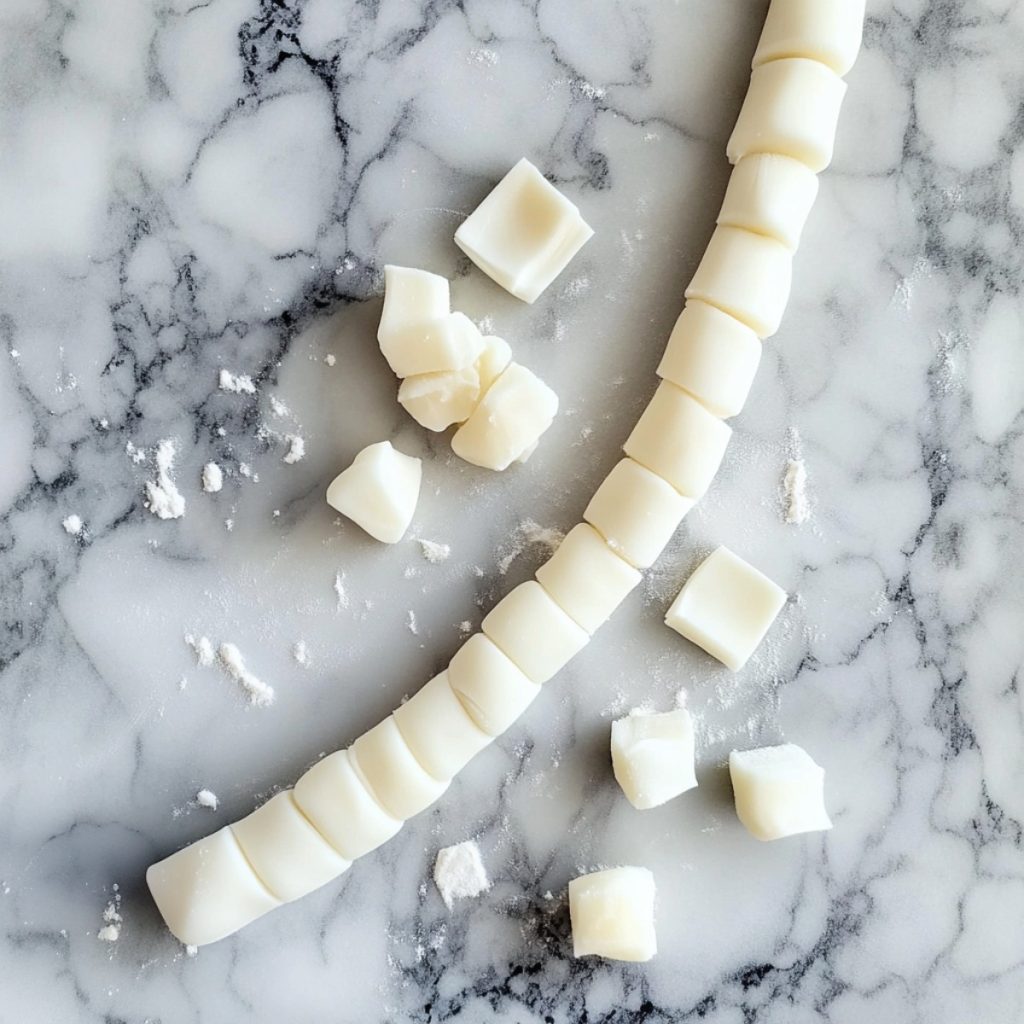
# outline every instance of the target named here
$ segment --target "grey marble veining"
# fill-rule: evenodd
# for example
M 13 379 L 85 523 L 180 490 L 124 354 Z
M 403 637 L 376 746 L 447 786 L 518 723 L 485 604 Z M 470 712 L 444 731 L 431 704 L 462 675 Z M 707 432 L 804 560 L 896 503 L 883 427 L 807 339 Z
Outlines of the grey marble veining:
M 724 151 L 766 5 L 732 0 L 535 2 L 5 0 L 0 7 L 0 396 L 5 428 L 0 480 L 0 1021 L 411 1021 L 1012 1022 L 1024 1016 L 1024 722 L 1017 675 L 1024 659 L 1022 245 L 1024 241 L 1024 7 L 1009 0 L 871 1 L 862 57 L 851 74 L 838 145 L 796 262 L 793 302 L 763 364 L 719 479 L 640 590 L 501 741 L 478 757 L 439 804 L 338 882 L 191 959 L 163 929 L 141 881 L 149 862 L 244 813 L 326 751 L 348 743 L 442 666 L 492 601 L 533 571 L 545 553 L 528 527 L 570 528 L 654 386 L 653 370 L 726 186 Z M 373 338 L 384 262 L 421 265 L 452 277 L 454 305 L 492 325 L 561 395 L 563 411 L 529 465 L 498 477 L 461 463 L 403 413 Z M 598 233 L 536 306 L 525 307 L 485 279 L 451 244 L 454 227 L 519 156 L 528 155 L 576 201 Z M 718 542 L 730 544 L 796 595 L 753 664 L 734 678 L 664 627 L 660 617 L 691 566 Z M 786 738 L 804 745 L 825 768 L 834 832 L 763 846 L 735 821 L 723 760 L 730 748 Z M 580 870 L 621 861 L 649 865 L 659 881 L 659 957 L 643 967 L 570 959 L 564 886 Z M 607 764 L 609 720 L 634 704 L 668 707 L 682 688 L 699 722 L 699 790 L 642 815 L 621 799 Z M 410 540 L 387 550 L 336 519 L 321 499 L 325 483 L 366 443 L 386 436 L 425 460 L 425 487 Z M 494 888 L 448 913 L 428 876 L 437 848 L 471 837 L 478 839 Z M 196 666 L 184 634 L 234 641 L 279 697 L 272 709 L 251 708 L 221 670 Z M 187 503 L 184 518 L 161 522 L 143 507 L 157 443 L 176 440 L 174 478 Z M 802 527 L 783 523 L 778 483 L 797 443 L 808 465 L 814 516 Z M 124 926 L 114 945 L 96 938 L 116 884 Z M 253 376 L 255 396 L 219 390 L 220 368 Z M 203 494 L 199 471 L 212 458 L 227 470 L 223 492 Z M 447 562 L 426 562 L 413 537 L 451 544 Z M 286 436 L 304 437 L 307 457 L 285 465 Z M 216 812 L 191 803 L 200 786 L 219 794 Z

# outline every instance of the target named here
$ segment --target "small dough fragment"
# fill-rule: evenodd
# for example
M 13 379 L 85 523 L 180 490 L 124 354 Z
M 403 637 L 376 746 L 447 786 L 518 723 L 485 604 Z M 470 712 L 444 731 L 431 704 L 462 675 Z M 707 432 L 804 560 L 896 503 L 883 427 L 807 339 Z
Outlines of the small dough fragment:
M 339 876 L 350 866 L 306 818 L 295 803 L 291 791 L 287 790 L 277 794 L 251 814 L 230 826 L 248 862 L 269 891 L 281 901 L 291 901 L 299 898 Z
M 448 787 L 448 782 L 435 779 L 426 772 L 407 745 L 392 715 L 354 741 L 349 751 L 353 766 L 371 793 L 388 814 L 404 821 L 416 815 L 436 801 Z
M 380 342 L 381 350 L 396 376 L 403 378 L 428 373 L 456 370 L 472 365 L 483 351 L 483 338 L 475 324 L 461 312 L 453 312 L 439 319 L 411 327 Z
M 472 414 L 451 439 L 453 451 L 466 461 L 485 468 L 501 471 L 526 453 L 550 426 L 558 410 L 558 396 L 525 366 L 512 362 L 490 387 Z
M 731 428 L 690 395 L 669 381 L 663 381 L 624 445 L 625 453 L 668 482 L 681 494 L 697 500 L 707 491 L 720 465 L 732 433 Z
M 787 594 L 765 575 L 724 546 L 720 546 L 700 564 L 684 585 L 666 614 L 666 624 L 719 660 L 734 672 L 741 670 L 764 637 L 787 600 Z
M 612 470 L 596 491 L 585 510 L 583 518 L 601 533 L 609 547 L 636 568 L 647 568 L 655 562 L 685 516 L 695 504 L 695 499 L 684 497 L 665 480 L 631 458 L 623 458 Z
M 781 243 L 769 237 L 735 227 L 716 227 L 695 274 L 684 292 L 688 300 L 700 300 L 718 308 L 752 328 L 761 339 L 769 337 L 778 330 L 790 294 L 792 273 L 792 252 Z
M 865 0 L 772 0 L 752 62 L 754 67 L 783 58 L 802 57 L 818 61 L 832 69 L 838 75 L 845 76 L 854 64 L 861 45 L 865 10 Z
M 415 375 L 402 380 L 398 393 L 398 401 L 417 422 L 427 429 L 437 432 L 443 431 L 452 424 L 465 422 L 477 404 L 480 392 L 480 377 L 475 364 L 457 370 Z
M 713 413 L 722 419 L 734 416 L 740 412 L 748 396 L 762 353 L 762 344 L 753 330 L 733 317 L 706 303 L 695 300 L 687 303 L 676 322 L 657 372 L 659 377 L 670 381 L 695 397 Z
M 697 786 L 695 771 L 695 743 L 692 719 L 686 709 L 681 708 L 668 712 L 655 714 L 635 712 L 612 723 L 611 736 L 611 753 L 614 776 L 631 804 L 638 809 L 649 809 L 659 806 Z
M 846 92 L 846 84 L 834 71 L 818 61 L 801 58 L 777 59 L 753 69 L 747 94 L 727 146 L 728 160 L 734 164 L 752 153 L 777 153 L 799 160 L 815 173 L 822 172 L 831 162 L 840 108 Z
M 558 606 L 538 582 L 531 580 L 518 586 L 497 604 L 483 620 L 482 630 L 519 668 L 533 683 L 542 684 L 554 676 L 590 639 L 589 635 Z
M 385 285 L 384 303 L 378 331 L 378 339 L 382 347 L 425 325 L 447 317 L 450 311 L 450 288 L 447 278 L 423 270 L 387 264 L 384 269 Z
M 592 873 L 571 880 L 568 888 L 574 957 L 596 955 L 615 960 L 642 962 L 650 960 L 657 952 L 654 912 L 655 904 L 655 884 L 653 874 L 646 868 L 626 866 Z
M 599 533 L 590 525 L 584 523 L 576 526 L 567 534 L 551 558 L 536 571 L 536 578 L 546 592 L 575 622 L 592 635 L 602 625 L 642 578 L 639 572 L 611 549 Z
M 478 727 L 492 738 L 501 734 L 517 719 L 540 693 L 540 686 L 530 680 L 496 644 L 481 632 L 469 637 L 452 659 L 447 671 L 450 685 Z
M 197 841 L 149 867 L 146 873 L 146 881 L 160 912 L 172 934 L 185 945 L 199 946 L 211 943 L 232 934 L 259 917 L 280 905 L 280 900 L 273 896 L 255 874 L 228 826 Z
M 396 834 L 402 826 L 402 820 L 387 814 L 370 792 L 353 767 L 347 750 L 341 750 L 327 756 L 310 768 L 296 783 L 293 794 L 297 806 L 316 828 L 345 859 L 351 861 L 374 850 Z
M 427 773 L 439 781 L 448 782 L 481 750 L 491 742 L 491 737 L 477 726 L 449 684 L 448 672 L 442 672 L 431 680 L 394 712 L 393 716 L 403 738 L 417 760 Z
M 756 153 L 740 159 L 732 171 L 717 221 L 719 225 L 740 228 L 774 238 L 791 250 L 796 250 L 808 216 L 818 193 L 819 184 L 817 176 L 803 163 L 790 157 L 772 153 Z
M 793 743 L 730 753 L 729 764 L 737 814 L 741 822 L 754 837 L 764 842 L 808 832 L 829 830 L 833 827 L 824 803 L 824 770 L 800 747 Z
M 355 522 L 374 538 L 385 543 L 397 543 L 406 532 L 415 512 L 421 483 L 422 460 L 397 452 L 387 440 L 368 446 L 358 453 L 350 466 L 335 478 L 328 488 L 326 498 L 329 505 Z
M 457 230 L 454 237 L 456 244 L 494 281 L 525 302 L 532 303 L 561 272 L 593 233 L 580 214 L 579 209 L 547 181 L 534 165 L 524 158 L 513 167 Z

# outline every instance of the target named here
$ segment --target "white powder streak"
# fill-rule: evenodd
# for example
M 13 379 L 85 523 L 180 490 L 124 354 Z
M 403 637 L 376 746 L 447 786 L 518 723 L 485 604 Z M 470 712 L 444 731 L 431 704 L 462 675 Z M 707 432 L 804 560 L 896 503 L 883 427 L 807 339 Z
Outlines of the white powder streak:
M 289 435 L 285 438 L 289 443 L 289 449 L 283 457 L 283 461 L 287 464 L 294 464 L 302 460 L 305 455 L 305 443 L 303 437 L 296 435 Z
M 196 795 L 196 801 L 199 806 L 207 809 L 216 810 L 219 805 L 219 799 L 215 793 L 209 789 L 203 788 L 198 791 Z
M 222 488 L 223 484 L 223 472 L 220 466 L 214 462 L 208 462 L 203 468 L 201 481 L 204 492 L 211 493 L 219 492 Z
M 147 481 L 145 486 L 147 499 L 145 505 L 151 513 L 164 520 L 180 518 L 185 514 L 186 503 L 170 475 L 176 453 L 176 445 L 173 439 L 164 439 L 159 443 L 156 454 L 157 476 L 156 481 Z
M 215 653 L 212 643 L 205 635 L 198 638 L 191 634 L 186 634 L 184 638 L 186 643 L 193 649 L 197 660 L 197 664 L 202 667 L 207 667 L 213 664 Z
M 418 542 L 420 546 L 423 557 L 429 562 L 433 564 L 444 562 L 450 556 L 451 550 L 448 544 L 441 543 L 423 539 L 419 539 Z
M 788 459 L 783 484 L 785 494 L 784 513 L 785 522 L 792 524 L 802 524 L 810 518 L 810 507 L 806 488 L 807 482 L 807 476 L 805 464 L 802 459 Z
M 237 394 L 247 394 L 251 395 L 256 393 L 256 387 L 251 377 L 247 375 L 236 375 L 222 367 L 219 372 L 219 388 L 226 392 Z
M 81 534 L 83 527 L 83 523 L 80 517 L 76 514 L 71 514 L 64 519 L 62 523 L 63 529 L 70 535 L 77 536 Z
M 434 880 L 447 907 L 451 910 L 456 899 L 474 897 L 490 888 L 490 883 L 477 844 L 471 840 L 450 847 L 442 848 L 438 853 L 434 868 Z
M 219 655 L 222 665 L 228 673 L 246 692 L 252 705 L 259 707 L 265 707 L 271 705 L 275 699 L 274 689 L 246 669 L 240 650 L 233 643 L 222 643 L 219 648 Z

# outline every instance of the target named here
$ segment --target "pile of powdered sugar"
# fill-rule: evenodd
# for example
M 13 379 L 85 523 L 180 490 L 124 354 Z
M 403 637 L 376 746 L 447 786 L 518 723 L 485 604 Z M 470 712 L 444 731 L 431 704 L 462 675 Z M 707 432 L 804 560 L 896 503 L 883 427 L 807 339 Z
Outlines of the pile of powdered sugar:
M 156 453 L 157 476 L 155 481 L 146 481 L 146 498 L 145 507 L 152 513 L 162 519 L 176 519 L 184 515 L 186 506 L 185 499 L 178 490 L 170 474 L 172 469 L 176 453 L 176 442 L 172 439 L 165 439 L 159 442 Z
M 438 852 L 434 868 L 434 881 L 447 907 L 451 910 L 455 900 L 474 897 L 489 889 L 491 884 L 483 864 L 479 848 L 474 841 L 470 840 L 443 849 Z
M 113 896 L 107 904 L 102 915 L 104 924 L 97 932 L 97 938 L 103 942 L 113 943 L 118 941 L 123 921 L 121 911 L 121 897 L 118 884 L 112 886 Z
M 238 647 L 234 643 L 226 642 L 220 645 L 218 652 L 221 663 L 231 678 L 237 682 L 247 694 L 251 704 L 258 707 L 270 706 L 275 700 L 274 688 L 261 680 L 246 668 L 243 657 Z

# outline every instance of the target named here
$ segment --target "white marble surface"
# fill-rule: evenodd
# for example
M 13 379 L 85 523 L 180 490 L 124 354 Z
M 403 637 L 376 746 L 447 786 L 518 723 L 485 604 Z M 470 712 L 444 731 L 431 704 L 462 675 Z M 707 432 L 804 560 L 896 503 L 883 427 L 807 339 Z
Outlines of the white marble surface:
M 1024 741 L 1018 674 L 1024 652 L 1022 270 L 1024 5 L 1006 0 L 872 0 L 862 57 L 850 77 L 837 152 L 799 253 L 789 316 L 767 353 L 721 475 L 646 584 L 507 736 L 471 764 L 440 804 L 334 885 L 190 959 L 162 927 L 142 883 L 146 864 L 245 812 L 324 751 L 347 743 L 441 667 L 492 601 L 537 567 L 543 548 L 515 540 L 520 523 L 571 527 L 654 385 L 653 369 L 727 182 L 724 144 L 740 101 L 765 4 L 725 0 L 350 2 L 344 0 L 4 0 L 0 10 L 0 397 L 5 429 L 0 474 L 0 1021 L 412 1021 L 1011 1022 L 1024 1015 Z M 374 340 L 383 262 L 400 261 L 454 276 L 455 305 L 492 324 L 562 396 L 563 412 L 529 465 L 498 477 L 463 464 L 404 415 Z M 566 190 L 598 232 L 554 288 L 530 309 L 504 294 L 458 254 L 450 236 L 492 182 L 525 153 Z M 660 624 L 664 608 L 694 562 L 718 541 L 730 544 L 797 595 L 755 662 L 734 679 Z M 731 747 L 787 737 L 825 765 L 833 833 L 762 846 L 735 821 L 723 760 Z M 647 864 L 658 876 L 660 956 L 644 967 L 570 959 L 564 886 L 579 869 L 619 862 Z M 667 708 L 682 688 L 700 721 L 700 789 L 657 811 L 634 813 L 616 789 L 606 756 L 610 718 L 635 703 Z M 327 480 L 365 443 L 387 436 L 425 459 L 425 489 L 412 535 L 451 544 L 447 562 L 426 562 L 413 539 L 387 550 L 334 518 L 321 498 Z M 428 876 L 437 848 L 476 836 L 494 887 L 448 912 Z M 196 666 L 183 634 L 233 641 L 279 696 L 274 708 L 251 708 L 221 670 Z M 183 519 L 161 522 L 142 506 L 156 444 L 170 437 L 179 445 L 174 477 L 188 505 Z M 815 508 L 803 527 L 783 523 L 778 487 L 796 430 L 801 438 Z M 115 945 L 96 938 L 116 884 L 124 923 Z M 253 376 L 255 396 L 217 390 L 219 368 Z M 222 493 L 201 493 L 200 468 L 214 458 L 228 473 Z M 307 457 L 285 465 L 285 434 L 303 435 Z M 190 803 L 200 786 L 220 795 L 215 812 Z M 296 641 L 308 643 L 308 668 L 292 659 Z M 72 513 L 85 524 L 78 537 L 61 527 Z

